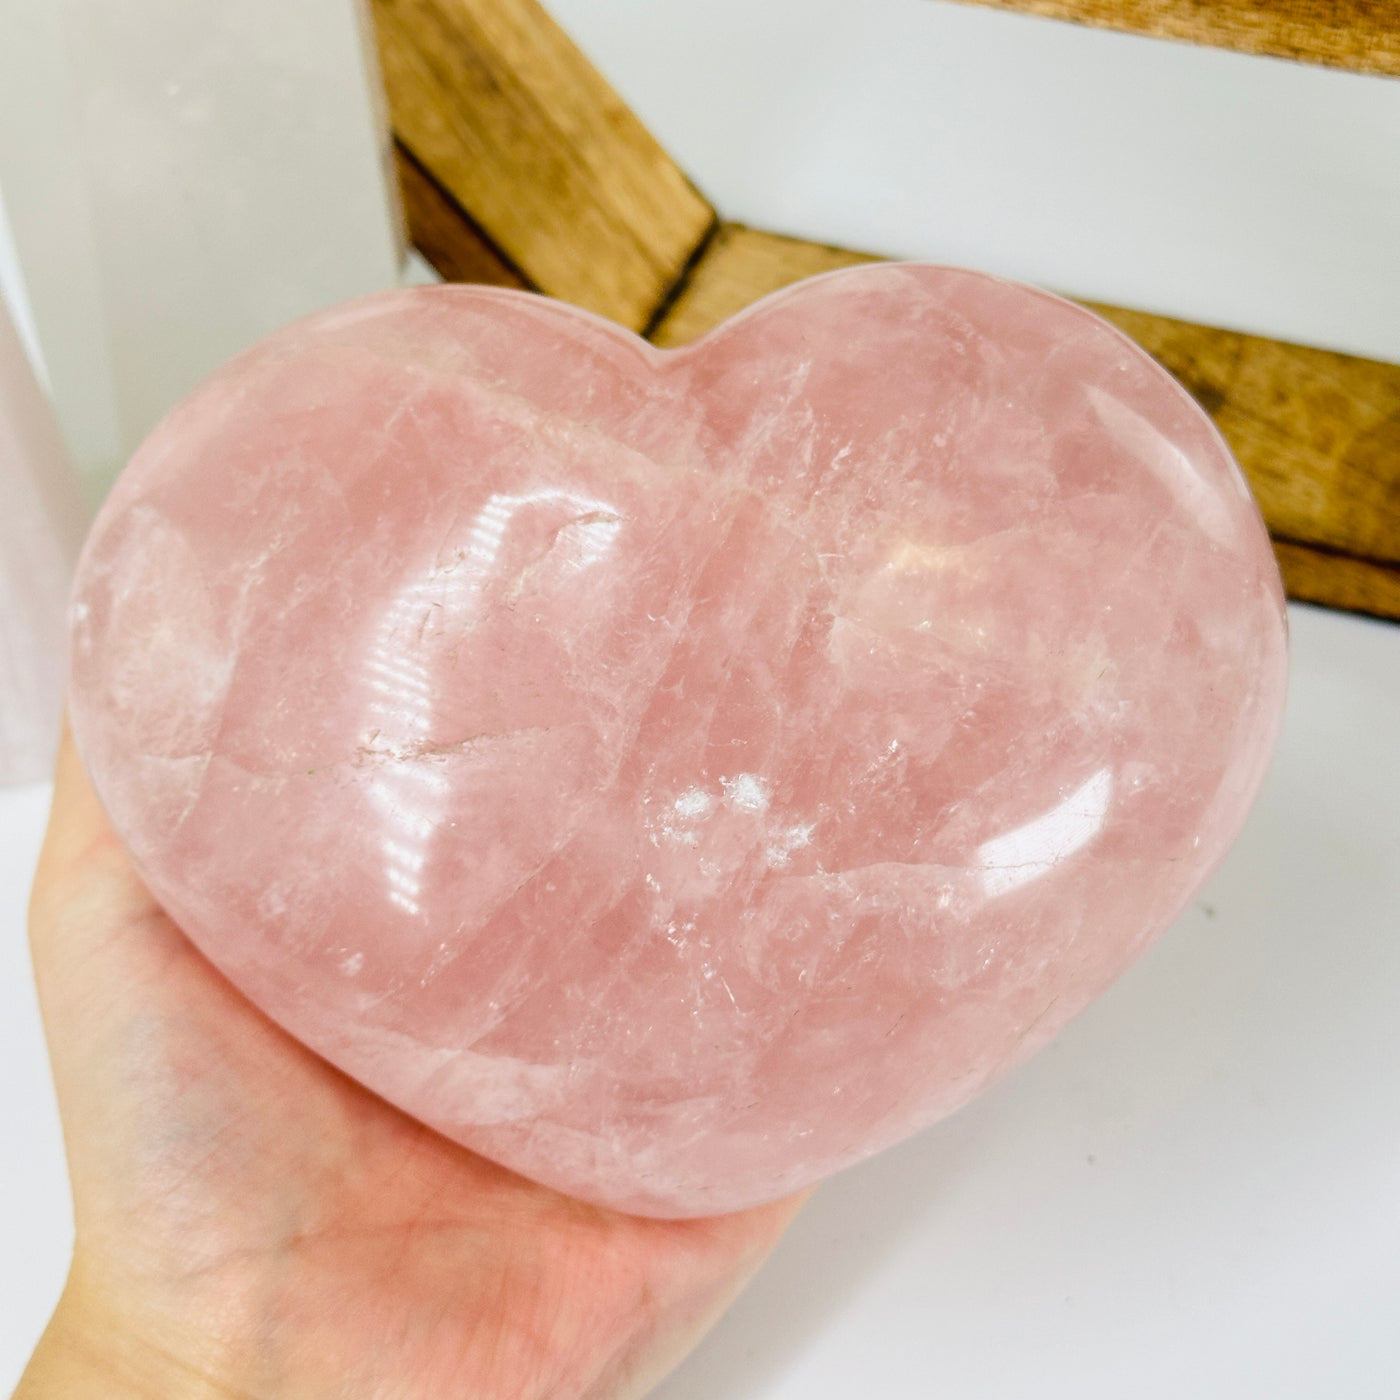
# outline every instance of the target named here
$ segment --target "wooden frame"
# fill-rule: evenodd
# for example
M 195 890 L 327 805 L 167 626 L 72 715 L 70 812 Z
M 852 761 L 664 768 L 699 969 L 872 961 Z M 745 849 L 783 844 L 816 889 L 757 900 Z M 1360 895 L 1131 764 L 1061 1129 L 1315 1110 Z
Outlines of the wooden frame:
M 1400 15 L 1393 0 L 1053 0 L 963 0 L 1034 15 L 1123 31 L 1387 76 L 1400 76 Z
M 872 254 L 833 248 L 724 222 L 535 0 L 372 0 L 410 237 L 445 278 L 530 287 L 603 313 L 664 345 L 683 344 L 758 297 L 809 274 L 872 259 Z M 1400 620 L 1400 367 L 1118 308 L 1092 304 L 1175 373 L 1215 420 L 1233 447 L 1261 504 L 1291 597 Z M 974 0 L 1041 15 L 1319 62 L 1363 72 L 1400 74 L 1400 29 L 1391 0 L 1050 0 Z

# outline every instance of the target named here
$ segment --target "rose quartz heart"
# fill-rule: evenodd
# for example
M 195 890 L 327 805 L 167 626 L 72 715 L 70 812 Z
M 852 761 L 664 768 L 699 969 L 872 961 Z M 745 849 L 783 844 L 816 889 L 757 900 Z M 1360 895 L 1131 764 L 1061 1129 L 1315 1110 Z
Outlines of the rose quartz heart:
M 1255 504 L 1214 427 L 1173 380 L 1107 323 L 1056 297 L 966 271 L 892 265 L 837 272 L 774 295 L 689 348 L 665 353 L 586 313 L 521 293 L 457 287 L 383 294 L 301 322 L 230 363 L 167 418 L 120 479 L 87 545 L 74 604 L 72 719 L 83 756 L 109 814 L 158 898 L 210 959 L 287 1030 L 393 1103 L 471 1148 L 560 1190 L 631 1211 L 672 1216 L 728 1211 L 802 1187 L 948 1113 L 1045 1042 L 1171 922 L 1235 837 L 1265 769 L 1285 694 L 1285 627 L 1279 578 Z

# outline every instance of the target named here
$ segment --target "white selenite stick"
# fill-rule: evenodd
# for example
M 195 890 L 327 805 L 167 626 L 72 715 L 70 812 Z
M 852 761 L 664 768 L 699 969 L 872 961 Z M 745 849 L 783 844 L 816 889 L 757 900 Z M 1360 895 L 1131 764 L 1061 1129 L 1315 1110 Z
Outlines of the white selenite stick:
M 51 773 L 57 736 L 66 649 L 65 601 L 87 514 L 49 404 L 35 376 L 4 302 L 0 297 L 0 785 L 37 780 Z
M 403 256 L 398 211 L 388 176 L 387 133 L 367 25 L 358 0 L 241 0 L 236 4 L 191 3 L 187 0 L 8 0 L 0 63 L 0 178 L 59 419 L 91 497 L 100 497 L 127 456 L 162 415 L 216 365 L 281 324 L 340 299 L 396 284 Z

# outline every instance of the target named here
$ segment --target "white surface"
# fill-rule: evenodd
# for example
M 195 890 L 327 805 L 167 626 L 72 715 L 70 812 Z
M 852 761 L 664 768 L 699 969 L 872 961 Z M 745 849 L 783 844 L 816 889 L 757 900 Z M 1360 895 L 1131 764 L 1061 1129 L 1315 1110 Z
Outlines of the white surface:
M 72 1238 L 72 1221 L 61 1139 L 28 957 L 25 923 L 28 890 L 46 819 L 51 788 L 46 784 L 0 789 L 0 1395 L 8 1395 L 44 1325 L 63 1285 Z
M 727 217 L 869 251 L 964 264 L 1102 300 L 1400 362 L 1400 83 L 929 0 L 547 0 L 550 9 Z
M 1179 925 L 1111 992 L 1040 1057 L 954 1119 L 825 1187 L 749 1292 L 657 1400 L 1124 1400 L 1395 1400 L 1400 1381 L 1400 628 L 1294 608 L 1294 680 L 1281 750 L 1261 801 L 1231 858 Z M 920 0 L 713 0 L 550 0 L 552 8 L 731 217 L 872 249 L 965 261 L 1129 304 L 1400 359 L 1400 85 L 1102 34 Z M 47 793 L 27 788 L 0 796 L 0 1391 L 16 1376 L 61 1284 L 71 1231 L 58 1133 L 24 955 L 22 907 Z
M 80 471 L 98 493 L 160 416 L 219 363 L 284 322 L 349 296 L 396 285 L 399 264 L 398 229 L 386 179 L 386 134 L 374 105 L 359 0 L 241 0 L 236 4 L 193 4 L 183 0 L 5 0 L 0 48 L 0 178 L 59 415 Z

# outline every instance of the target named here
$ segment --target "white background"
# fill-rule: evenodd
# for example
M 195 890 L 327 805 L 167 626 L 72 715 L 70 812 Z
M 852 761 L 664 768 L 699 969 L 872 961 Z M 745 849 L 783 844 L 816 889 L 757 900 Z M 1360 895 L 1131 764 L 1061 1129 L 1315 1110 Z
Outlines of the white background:
M 826 1186 L 750 1291 L 660 1394 L 666 1400 L 914 1400 L 1254 1400 L 1395 1400 L 1400 1381 L 1400 628 L 1295 607 L 1293 690 L 1278 758 L 1249 826 L 1223 870 L 1157 948 L 1043 1055 L 952 1120 Z M 729 218 L 876 251 L 969 263 L 1080 294 L 1400 361 L 1400 84 L 917 0 L 553 0 L 552 9 Z M 23 903 L 47 794 L 39 788 L 0 793 L 0 1391 L 16 1376 L 61 1283 L 70 1233 L 61 1151 L 23 949 Z
M 1400 83 L 928 0 L 551 0 L 550 9 L 727 217 L 875 252 L 965 264 L 1101 300 L 1400 362 Z

